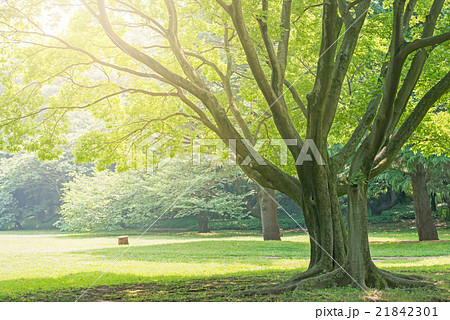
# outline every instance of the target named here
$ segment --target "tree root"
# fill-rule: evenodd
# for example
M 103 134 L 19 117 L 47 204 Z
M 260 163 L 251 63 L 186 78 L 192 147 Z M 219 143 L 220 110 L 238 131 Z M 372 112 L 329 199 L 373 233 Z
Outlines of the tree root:
M 316 265 L 309 269 L 304 272 L 297 274 L 293 276 L 284 283 L 294 284 L 297 283 L 302 280 L 317 276 L 324 272 L 327 269 L 321 265 L 323 264 L 316 264 Z
M 298 287 L 294 284 L 290 284 L 282 283 L 281 284 L 268 288 L 263 288 L 259 289 L 257 288 L 250 290 L 240 291 L 232 295 L 233 296 L 242 296 L 263 295 L 273 294 L 291 291 L 295 290 Z
M 385 270 L 379 269 L 377 270 L 383 274 L 386 274 L 392 276 L 409 280 L 414 280 L 429 281 L 429 278 L 417 275 L 410 275 L 394 273 Z
M 232 296 L 244 296 L 273 294 L 290 291 L 297 289 L 305 290 L 318 289 L 322 289 L 350 285 L 361 289 L 364 291 L 374 288 L 380 289 L 391 288 L 408 288 L 421 287 L 436 288 L 432 282 L 423 280 L 429 280 L 424 277 L 413 275 L 398 274 L 379 269 L 373 264 L 369 264 L 365 279 L 362 283 L 358 283 L 353 279 L 342 268 L 338 268 L 328 273 L 322 274 L 324 270 L 319 267 L 310 269 L 304 272 L 294 276 L 282 283 L 273 287 L 260 289 L 256 288 L 251 290 L 243 291 L 237 293 Z
M 350 275 L 342 269 L 336 269 L 329 273 L 303 280 L 298 283 L 298 287 L 303 289 L 322 288 L 326 288 L 349 285 L 360 288 L 367 291 L 370 288 L 402 288 L 425 287 L 435 288 L 434 284 L 428 281 L 424 281 L 426 278 L 420 276 L 397 274 L 387 271 L 379 269 L 374 265 L 368 267 L 364 281 L 357 282 L 357 281 L 350 277 Z
M 376 269 L 381 279 L 384 280 L 389 288 L 405 288 L 422 287 L 437 288 L 433 283 L 428 281 L 423 281 L 427 278 L 411 275 L 404 275 L 392 273 L 384 270 Z
M 273 287 L 268 288 L 266 287 L 259 287 L 251 290 L 241 291 L 232 296 L 249 296 L 257 294 L 272 294 L 290 291 L 294 290 L 298 287 L 298 283 L 302 280 L 310 278 L 323 273 L 325 268 L 323 268 L 322 264 L 316 264 L 315 266 L 305 271 L 300 273 L 293 276 L 287 280 Z
M 323 289 L 333 287 L 344 286 L 353 282 L 350 277 L 344 272 L 342 268 L 338 268 L 328 273 L 302 280 L 296 285 L 300 289 Z M 366 288 L 364 284 L 360 286 L 365 290 Z

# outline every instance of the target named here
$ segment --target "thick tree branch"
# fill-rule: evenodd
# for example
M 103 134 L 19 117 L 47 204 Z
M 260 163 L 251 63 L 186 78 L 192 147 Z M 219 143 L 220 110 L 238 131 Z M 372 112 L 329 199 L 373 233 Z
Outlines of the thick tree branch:
M 406 6 L 405 11 L 403 17 L 403 30 L 408 30 L 410 21 L 416 5 L 417 1 L 418 0 L 409 0 L 408 4 Z
M 387 144 L 377 156 L 377 160 L 375 168 L 372 171 L 372 175 L 375 176 L 385 170 L 392 162 L 404 144 L 422 121 L 429 109 L 433 106 L 436 101 L 440 99 L 443 95 L 448 93 L 450 89 L 450 71 L 444 77 L 427 92 L 417 104 L 413 111 L 406 119 L 395 133 L 390 139 Z
M 406 56 L 415 51 L 425 47 L 432 46 L 436 46 L 445 42 L 449 40 L 450 40 L 450 32 L 447 32 L 442 34 L 438 35 L 415 40 L 415 41 L 407 43 L 402 49 L 400 52 L 401 55 Z
M 239 0 L 234 0 L 230 9 L 230 14 L 239 37 L 242 46 L 246 55 L 247 61 L 254 77 L 272 112 L 276 126 L 282 137 L 286 139 L 295 139 L 299 144 L 289 147 L 290 151 L 296 158 L 300 152 L 302 141 L 295 128 L 290 117 L 286 106 L 281 103 L 280 98 L 276 94 L 268 81 L 260 64 L 259 59 L 251 39 L 248 33 L 243 17 L 241 1 Z
M 285 101 L 283 88 L 287 58 L 290 30 L 291 1 L 283 1 L 280 23 L 282 29 L 281 34 L 281 38 L 279 42 L 277 52 L 275 52 L 275 49 L 270 38 L 267 22 L 269 11 L 269 0 L 262 0 L 262 9 L 264 16 L 257 19 L 260 29 L 261 36 L 269 58 L 269 65 L 271 68 L 272 72 L 270 84 L 274 92 L 278 98 L 276 102 L 279 103 L 284 110 L 288 111 Z M 273 113 L 275 121 L 277 116 Z
M 290 24 L 291 18 L 291 10 L 292 0 L 284 0 L 282 4 L 281 21 L 281 28 L 282 28 L 280 41 L 278 45 L 277 55 L 277 59 L 280 67 L 281 72 L 280 87 L 283 88 L 283 81 L 285 73 L 287 61 L 289 42 L 291 23 Z
M 405 110 L 408 101 L 419 79 L 428 56 L 428 52 L 425 50 L 420 50 L 415 54 L 410 67 L 401 87 L 397 95 L 397 97 L 394 103 L 394 112 L 392 120 L 387 130 L 387 136 L 391 135 Z M 441 11 L 444 0 L 435 0 L 426 19 L 422 34 L 422 38 L 427 38 L 432 36 L 435 28 L 438 16 L 437 12 Z M 408 5 L 415 1 L 411 0 Z M 408 11 L 408 6 L 405 10 Z
M 322 33 L 321 42 L 317 67 L 317 72 L 312 92 L 307 96 L 308 102 L 308 129 L 307 136 L 317 140 L 315 144 L 325 145 L 325 140 L 322 134 L 322 125 L 325 103 L 331 83 L 331 74 L 334 69 L 334 61 L 337 43 L 337 39 L 340 22 L 338 15 L 338 9 L 337 0 L 332 0 L 324 2 L 322 24 Z
M 148 67 L 172 84 L 180 87 L 191 92 L 201 96 L 204 91 L 203 89 L 185 79 L 179 75 L 166 68 L 154 59 L 129 44 L 114 32 L 108 19 L 104 3 L 104 0 L 98 0 L 99 16 L 99 21 L 106 34 L 107 34 L 115 45 L 121 50 L 131 57 L 147 66 Z
M 337 108 L 339 99 L 344 81 L 358 41 L 358 38 L 365 20 L 370 4 L 370 0 L 364 0 L 355 8 L 356 16 L 355 20 L 348 15 L 344 17 L 346 28 L 343 40 L 339 48 L 336 58 L 330 87 L 325 104 L 324 120 L 323 129 L 324 135 L 328 135 L 332 125 Z
M 400 50 L 398 49 L 403 45 L 405 41 L 403 33 L 403 16 L 404 10 L 405 0 L 395 0 L 393 6 L 394 15 L 393 19 L 392 36 L 392 44 L 391 48 L 396 55 Z
M 379 109 L 374 121 L 371 132 L 363 142 L 364 148 L 359 148 L 361 149 L 359 153 L 360 161 L 364 162 L 364 167 L 367 175 L 370 170 L 372 162 L 381 147 L 389 136 L 387 131 L 394 118 L 394 104 L 403 68 L 406 58 L 399 53 L 405 42 L 403 35 L 403 31 L 402 20 L 404 9 L 405 0 L 394 0 L 393 15 L 394 16 L 392 29 L 393 33 L 390 48 L 390 58 L 386 74 L 383 91 L 383 95 Z
M 229 40 L 229 34 L 228 36 L 229 29 L 226 23 L 224 26 L 224 45 L 227 61 L 227 65 L 226 74 L 223 79 L 223 83 L 229 104 L 230 109 L 233 116 L 241 130 L 245 138 L 249 140 L 253 143 L 255 143 L 256 137 L 252 135 L 248 126 L 241 114 L 237 105 L 231 85 L 232 66 L 233 64 L 232 57 Z
M 273 45 L 268 31 L 267 18 L 268 13 L 269 15 L 268 8 L 268 0 L 262 0 L 262 9 L 264 16 L 257 19 L 259 26 L 262 39 L 269 59 L 270 65 L 272 71 L 271 82 L 273 90 L 279 95 L 279 89 L 278 84 L 282 79 L 282 70 L 279 62 Z
M 169 26 L 167 30 L 167 37 L 171 46 L 173 52 L 185 75 L 194 83 L 203 89 L 207 89 L 207 87 L 200 77 L 197 72 L 192 66 L 188 60 L 179 42 L 177 34 L 178 30 L 178 21 L 177 12 L 174 4 L 172 0 L 165 0 L 166 5 L 169 15 Z

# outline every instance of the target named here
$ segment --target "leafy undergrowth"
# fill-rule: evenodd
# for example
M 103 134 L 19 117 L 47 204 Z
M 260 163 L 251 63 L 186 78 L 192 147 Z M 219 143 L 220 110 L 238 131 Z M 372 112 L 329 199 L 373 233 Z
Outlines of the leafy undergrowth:
M 449 287 L 450 279 L 448 274 L 436 272 L 431 273 L 421 272 L 438 285 L 438 289 L 412 289 L 372 290 L 364 292 L 357 288 L 350 287 L 315 290 L 298 290 L 278 293 L 243 295 L 239 292 L 261 288 L 266 288 L 277 284 L 284 279 L 294 273 L 290 272 L 280 272 L 267 275 L 240 277 L 226 277 L 202 279 L 186 279 L 182 281 L 156 282 L 137 284 L 129 284 L 110 286 L 98 286 L 85 291 L 85 289 L 70 289 L 53 292 L 41 292 L 19 297 L 13 301 L 61 301 L 68 302 L 78 300 L 87 302 L 102 301 L 139 302 L 159 302 L 163 301 L 180 302 L 209 301 L 319 301 L 347 302 L 354 301 L 377 301 L 381 302 L 400 301 L 430 301 L 435 302 L 450 301 Z

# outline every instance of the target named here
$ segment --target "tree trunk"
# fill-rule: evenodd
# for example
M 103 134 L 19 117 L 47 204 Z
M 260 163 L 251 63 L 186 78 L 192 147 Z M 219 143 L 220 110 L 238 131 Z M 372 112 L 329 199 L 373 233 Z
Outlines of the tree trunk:
M 411 177 L 411 182 L 413 191 L 413 195 L 415 211 L 415 217 L 416 223 L 419 239 L 419 241 L 430 240 L 438 240 L 438 236 L 437 231 L 435 225 L 433 221 L 431 209 L 430 204 L 430 200 L 428 194 L 426 182 L 426 174 L 425 169 L 422 163 L 418 163 L 416 166 L 416 171 Z
M 15 229 L 18 230 L 22 230 L 23 228 L 21 224 L 18 220 L 16 220 L 15 225 Z
M 349 227 L 347 254 L 345 262 L 337 267 L 332 271 L 325 274 L 303 280 L 298 285 L 305 288 L 322 288 L 331 287 L 336 285 L 341 286 L 350 285 L 365 290 L 370 287 L 382 288 L 389 287 L 399 287 L 432 286 L 430 283 L 421 281 L 422 277 L 391 273 L 377 268 L 371 259 L 368 235 L 367 186 L 367 180 L 361 179 L 362 180 L 350 186 L 348 192 L 348 229 Z
M 321 166 L 311 162 L 305 163 L 302 166 L 298 167 L 300 180 L 302 185 L 302 207 L 309 236 L 310 236 L 310 261 L 308 270 L 293 277 L 287 281 L 285 285 L 299 285 L 299 281 L 308 281 L 308 279 L 316 277 L 326 271 L 330 272 L 334 270 L 344 263 L 347 249 L 347 234 L 337 194 L 337 182 L 335 177 L 330 172 L 327 166 Z
M 53 220 L 57 220 L 55 219 L 60 216 L 59 215 L 58 213 L 54 213 L 51 217 L 45 220 L 41 221 L 39 221 L 40 224 L 44 224 L 49 222 Z
M 391 186 L 388 186 L 388 188 L 387 192 L 376 199 L 367 201 L 369 202 L 368 206 L 370 207 L 371 214 L 374 216 L 380 216 L 383 211 L 388 210 L 394 207 L 398 202 L 399 198 L 401 194 L 401 191 L 396 192 Z
M 366 183 L 361 182 L 351 186 L 348 191 L 348 211 L 347 215 L 348 221 L 348 232 L 347 253 L 345 257 L 333 271 L 314 278 L 306 279 L 302 284 L 303 287 L 325 288 L 335 285 L 343 286 L 349 284 L 363 289 L 367 288 L 368 284 L 373 282 L 372 278 L 376 278 L 373 275 L 376 268 L 371 259 L 369 247 L 368 234 L 367 186 Z
M 347 234 L 342 214 L 341 214 L 339 201 L 337 193 L 337 183 L 336 176 L 331 173 L 328 165 L 319 165 L 315 162 L 309 161 L 297 167 L 300 183 L 301 181 L 301 196 L 297 202 L 302 208 L 305 217 L 305 221 L 310 239 L 310 262 L 307 270 L 297 274 L 273 289 L 268 289 L 268 291 L 288 290 L 296 288 L 310 280 L 319 278 L 323 274 L 328 275 L 338 269 L 345 262 L 347 243 Z
M 258 193 L 259 203 L 261 215 L 262 230 L 263 234 L 264 241 L 271 240 L 281 240 L 280 235 L 280 230 L 278 222 L 277 211 L 276 194 L 275 190 L 261 187 Z
M 197 213 L 196 217 L 198 224 L 198 232 L 201 233 L 208 233 L 210 232 L 209 225 L 209 220 L 207 212 L 202 212 L 198 214 Z
M 349 279 L 346 279 L 348 282 L 363 288 L 366 288 L 366 275 L 367 277 L 373 264 L 371 259 L 368 236 L 368 222 L 367 199 L 367 193 L 368 187 L 367 183 L 359 182 L 359 183 L 350 187 L 348 195 L 349 203 L 348 217 L 349 231 L 348 256 L 345 264 L 347 272 L 349 273 Z
M 366 173 L 365 177 L 360 177 L 359 181 L 349 187 L 348 193 L 349 205 L 348 221 L 349 227 L 348 254 L 342 269 L 336 271 L 334 277 L 339 284 L 344 285 L 349 284 L 363 289 L 372 288 L 426 286 L 431 284 L 417 280 L 424 280 L 420 277 L 392 273 L 387 271 L 378 269 L 373 262 L 370 253 L 368 233 L 368 218 L 367 201 L 368 179 L 369 173 Z
M 433 192 L 431 195 L 431 211 L 433 212 L 437 212 L 436 194 Z
M 346 255 L 342 259 L 341 250 L 333 243 L 338 242 L 335 224 L 330 225 L 326 231 L 323 227 L 327 225 L 326 212 L 322 206 L 319 224 L 322 228 L 320 233 L 320 246 L 321 252 L 326 251 L 328 256 L 333 257 L 333 268 L 322 269 L 322 272 L 312 277 L 304 278 L 296 285 L 305 288 L 321 288 L 350 285 L 364 290 L 370 287 L 382 288 L 387 287 L 431 286 L 428 282 L 416 281 L 421 277 L 395 274 L 377 268 L 371 258 L 368 234 L 368 211 L 367 202 L 368 184 L 372 163 L 367 158 L 370 148 L 367 144 L 360 147 L 353 159 L 350 169 L 348 193 L 348 241 L 344 241 L 347 245 Z M 320 177 L 320 169 L 315 172 L 307 169 L 311 173 L 311 177 L 317 176 L 313 180 L 314 184 L 311 189 L 316 191 L 320 197 L 310 195 L 309 200 L 315 200 L 318 206 L 327 202 L 325 194 L 335 194 L 335 192 L 324 193 L 326 190 L 324 181 L 328 181 L 329 191 L 333 191 L 334 181 L 331 175 Z M 330 204 L 329 212 L 333 212 L 334 205 Z M 324 267 L 320 262 L 316 262 L 316 266 Z M 304 192 L 304 196 L 308 199 L 308 194 Z M 323 275 L 323 270 L 329 271 Z M 328 199 L 333 201 L 334 197 Z M 312 258 L 315 256 L 312 251 Z M 326 257 L 322 253 L 322 258 Z

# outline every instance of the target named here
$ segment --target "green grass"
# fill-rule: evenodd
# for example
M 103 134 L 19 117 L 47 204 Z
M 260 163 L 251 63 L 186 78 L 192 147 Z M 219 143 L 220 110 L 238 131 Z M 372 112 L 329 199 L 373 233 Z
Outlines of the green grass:
M 436 291 L 418 290 L 391 290 L 364 292 L 351 288 L 342 288 L 309 292 L 297 291 L 268 296 L 236 297 L 231 294 L 257 285 L 276 283 L 295 273 L 307 269 L 309 252 L 308 236 L 300 232 L 290 232 L 285 234 L 282 242 L 264 242 L 257 231 L 219 231 L 206 235 L 200 235 L 193 232 L 151 232 L 142 237 L 133 247 L 117 246 L 117 234 L 129 234 L 131 244 L 137 239 L 141 231 L 126 231 L 101 234 L 67 234 L 51 231 L 0 232 L 0 301 L 72 301 L 98 279 L 93 287 L 81 300 L 160 301 L 244 300 L 261 301 L 355 301 L 376 300 L 397 301 L 448 300 L 450 261 L 450 241 L 418 243 L 416 234 L 411 230 L 404 231 L 374 232 L 370 235 L 372 255 L 380 267 L 392 271 L 425 275 L 437 282 L 440 289 Z M 440 240 L 450 240 L 450 230 L 440 230 Z M 400 257 L 423 257 L 413 259 Z

